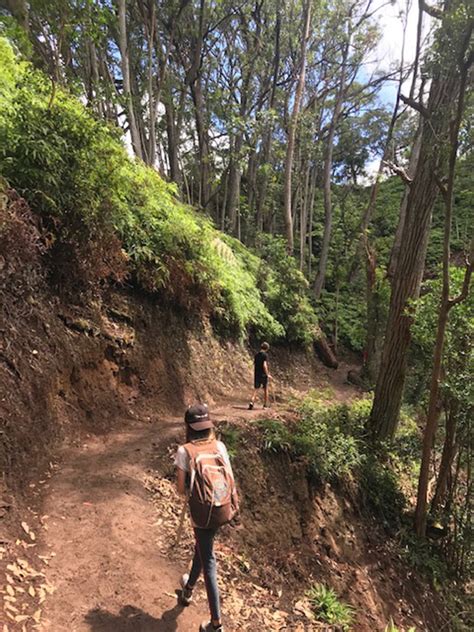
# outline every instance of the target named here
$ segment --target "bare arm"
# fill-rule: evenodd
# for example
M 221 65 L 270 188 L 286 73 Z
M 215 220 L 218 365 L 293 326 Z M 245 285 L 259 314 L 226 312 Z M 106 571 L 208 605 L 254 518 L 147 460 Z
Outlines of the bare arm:
M 264 372 L 267 377 L 271 377 L 269 370 L 268 361 L 265 361 L 263 365 Z
M 186 496 L 186 472 L 180 468 L 178 466 L 177 471 L 177 489 L 178 493 L 182 496 Z

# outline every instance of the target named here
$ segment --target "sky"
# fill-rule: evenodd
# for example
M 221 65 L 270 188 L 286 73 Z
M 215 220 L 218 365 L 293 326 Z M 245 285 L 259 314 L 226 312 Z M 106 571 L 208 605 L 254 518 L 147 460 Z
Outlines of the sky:
M 379 10 L 377 14 L 382 31 L 382 37 L 373 59 L 373 67 L 385 71 L 397 65 L 401 58 L 403 35 L 403 21 L 400 16 L 401 12 L 406 13 L 407 0 L 396 0 L 389 5 L 386 0 L 376 0 Z M 418 0 L 409 0 L 409 5 L 404 57 L 407 64 L 414 60 L 416 51 L 417 28 L 418 18 Z M 394 83 L 386 86 L 381 90 L 381 97 L 387 104 L 393 104 L 396 96 L 397 87 Z M 425 13 L 424 20 L 423 38 L 427 34 L 429 27 L 429 17 Z

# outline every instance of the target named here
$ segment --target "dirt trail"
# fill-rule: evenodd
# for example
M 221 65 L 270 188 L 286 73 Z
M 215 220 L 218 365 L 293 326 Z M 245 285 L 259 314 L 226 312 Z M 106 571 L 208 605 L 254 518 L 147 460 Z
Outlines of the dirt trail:
M 47 527 L 43 538 L 45 555 L 56 554 L 50 559 L 47 577 L 57 590 L 45 603 L 42 629 L 51 632 L 193 632 L 208 615 L 203 593 L 194 605 L 184 609 L 177 605 L 175 594 L 180 575 L 187 567 L 177 567 L 162 557 L 156 544 L 159 528 L 156 524 L 158 515 L 147 494 L 143 479 L 154 457 L 165 452 L 168 445 L 181 437 L 182 419 L 153 419 L 147 425 L 139 424 L 124 431 L 111 433 L 104 437 L 90 437 L 79 446 L 67 449 L 61 456 L 61 464 L 51 480 L 50 489 L 43 508 Z M 242 416 L 245 405 L 223 405 L 214 409 L 216 419 Z M 256 410 L 247 415 L 256 418 L 263 412 Z

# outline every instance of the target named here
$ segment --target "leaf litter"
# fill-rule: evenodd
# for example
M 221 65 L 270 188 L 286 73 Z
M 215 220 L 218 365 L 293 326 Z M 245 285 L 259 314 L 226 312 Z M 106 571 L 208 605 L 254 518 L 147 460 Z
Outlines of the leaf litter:
M 227 535 L 233 528 L 224 527 L 220 538 L 216 542 L 216 556 L 219 565 L 218 582 L 226 614 L 234 623 L 236 629 L 246 630 L 251 625 L 261 625 L 273 632 L 285 631 L 300 632 L 308 632 L 321 629 L 318 623 L 309 620 L 310 608 L 299 608 L 294 610 L 281 603 L 283 594 L 281 586 L 271 590 L 262 585 L 253 573 L 251 564 L 238 549 L 238 543 Z M 150 494 L 158 515 L 155 522 L 157 543 L 160 552 L 163 557 L 188 564 L 194 552 L 194 541 L 191 524 L 187 514 L 178 547 L 176 544 L 183 500 L 177 493 L 174 483 L 167 478 L 154 474 L 147 474 L 144 478 L 144 486 Z

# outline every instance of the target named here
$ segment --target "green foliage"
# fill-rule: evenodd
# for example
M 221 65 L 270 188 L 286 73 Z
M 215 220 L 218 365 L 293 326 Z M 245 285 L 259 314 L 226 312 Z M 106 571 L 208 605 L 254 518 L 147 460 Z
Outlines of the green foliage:
M 287 342 L 309 346 L 314 340 L 318 327 L 317 319 L 308 297 L 308 283 L 304 276 L 297 267 L 295 259 L 287 254 L 285 239 L 261 234 L 259 240 L 259 251 L 264 261 L 260 269 L 259 282 L 263 295 L 271 313 L 285 328 Z
M 379 522 L 388 532 L 395 533 L 400 526 L 402 516 L 406 503 L 405 497 L 400 490 L 398 478 L 390 465 L 383 463 L 377 455 L 368 453 L 364 459 L 360 474 L 360 491 L 364 503 L 377 518 Z
M 427 577 L 432 583 L 436 589 L 440 589 L 443 583 L 447 578 L 448 574 L 448 570 L 445 559 L 444 560 L 437 545 L 428 540 L 418 538 L 410 526 L 401 533 L 401 541 L 405 557 L 409 564 L 421 574 Z
M 315 584 L 306 594 L 318 620 L 333 626 L 337 626 L 345 632 L 349 630 L 353 622 L 355 613 L 354 608 L 340 600 L 333 589 L 329 588 L 322 584 Z
M 392 619 L 391 618 L 389 622 L 387 625 L 384 630 L 384 632 L 404 632 L 404 631 L 395 625 Z M 410 628 L 405 631 L 407 632 L 416 632 L 416 628 L 414 627 L 410 627 Z
M 309 397 L 300 405 L 299 411 L 302 418 L 292 428 L 277 420 L 264 420 L 259 423 L 264 435 L 264 448 L 271 451 L 285 451 L 304 458 L 308 465 L 308 470 L 312 477 L 319 480 L 332 480 L 342 478 L 351 474 L 361 465 L 363 458 L 360 449 L 361 444 L 359 439 L 364 421 L 370 408 L 369 402 L 356 402 L 353 406 L 343 405 L 328 405 L 319 400 Z
M 219 426 L 218 431 L 220 438 L 225 444 L 229 455 L 231 459 L 234 459 L 237 455 L 241 439 L 241 433 L 239 428 L 235 426 L 226 423 Z
M 140 287 L 149 292 L 157 293 L 188 309 L 208 313 L 218 330 L 225 335 L 240 338 L 251 333 L 271 340 L 286 338 L 294 342 L 307 343 L 317 320 L 305 294 L 305 281 L 289 257 L 281 261 L 279 253 L 273 260 L 279 266 L 274 270 L 237 241 L 217 231 L 210 220 L 175 199 L 175 186 L 164 182 L 155 171 L 129 158 L 119 139 L 118 131 L 93 118 L 80 102 L 58 87 L 52 94 L 50 81 L 26 64 L 18 61 L 6 39 L 0 39 L 0 171 L 27 200 L 51 233 L 53 248 L 50 259 L 56 266 L 55 272 L 63 283 L 86 289 L 108 278 L 120 281 L 127 275 Z M 268 282 L 260 286 L 263 269 Z M 279 278 L 283 270 L 289 274 Z
M 263 449 L 275 452 L 283 451 L 306 461 L 309 475 L 316 480 L 339 480 L 349 477 L 357 481 L 363 504 L 385 529 L 393 533 L 400 528 L 406 503 L 405 497 L 400 488 L 399 476 L 407 469 L 411 467 L 413 455 L 410 451 L 409 466 L 403 462 L 403 451 L 398 455 L 394 446 L 392 453 L 378 454 L 366 441 L 364 428 L 370 413 L 372 403 L 370 398 L 359 399 L 349 404 L 327 404 L 314 394 L 307 397 L 299 407 L 300 419 L 296 423 L 289 425 L 277 420 L 263 420 L 259 422 L 263 435 Z
M 356 435 L 353 431 L 359 420 L 352 418 L 349 407 L 345 405 L 337 406 L 328 406 L 316 400 L 306 399 L 300 409 L 302 417 L 293 438 L 293 443 L 297 454 L 303 455 L 308 459 L 310 471 L 317 478 L 327 480 L 344 477 L 352 473 L 356 467 L 361 464 L 361 457 L 359 441 Z

